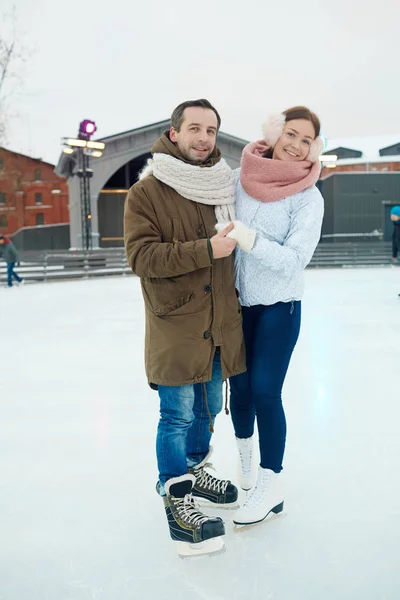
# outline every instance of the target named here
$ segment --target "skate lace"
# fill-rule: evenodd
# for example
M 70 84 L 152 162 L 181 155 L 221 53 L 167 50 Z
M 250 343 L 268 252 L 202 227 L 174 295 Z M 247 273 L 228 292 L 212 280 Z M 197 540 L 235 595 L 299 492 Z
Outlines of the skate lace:
M 199 469 L 194 469 L 195 477 L 196 475 L 197 484 L 201 487 L 224 494 L 225 493 L 229 483 L 229 481 L 221 480 L 207 472 L 205 470 L 206 467 L 214 469 L 212 463 L 206 463 Z
M 240 459 L 241 469 L 243 476 L 248 477 L 251 475 L 252 461 L 252 448 L 248 449 L 250 450 L 239 449 L 239 455 Z
M 247 508 L 249 509 L 257 507 L 262 501 L 267 493 L 271 477 L 270 474 L 265 474 L 261 481 L 257 481 L 256 485 L 250 495 L 244 503 L 243 508 Z
M 187 494 L 184 498 L 175 500 L 175 504 L 177 512 L 180 518 L 190 525 L 198 526 L 207 521 L 208 517 L 203 514 L 196 509 L 194 504 L 194 500 L 191 494 Z

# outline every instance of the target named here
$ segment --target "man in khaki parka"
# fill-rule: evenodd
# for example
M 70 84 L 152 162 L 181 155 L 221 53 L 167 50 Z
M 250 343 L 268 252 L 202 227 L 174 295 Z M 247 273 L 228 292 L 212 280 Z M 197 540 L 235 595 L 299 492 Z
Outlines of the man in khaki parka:
M 156 446 L 159 475 L 157 490 L 163 497 L 172 539 L 185 543 L 181 554 L 221 551 L 224 528 L 222 519 L 205 517 L 194 504 L 217 504 L 221 507 L 237 506 L 237 488 L 229 482 L 218 479 L 205 470 L 210 453 L 210 440 L 215 418 L 222 408 L 222 384 L 227 378 L 245 371 L 245 359 L 240 306 L 235 288 L 233 251 L 237 242 L 225 236 L 234 228 L 232 224 L 216 235 L 215 223 L 233 221 L 234 185 L 233 174 L 215 144 L 220 124 L 219 114 L 207 100 L 186 101 L 175 109 L 171 118 L 171 128 L 156 141 L 152 149 L 152 157 L 138 182 L 130 190 L 126 200 L 124 221 L 126 254 L 133 272 L 140 277 L 145 305 L 146 323 L 145 354 L 146 372 L 150 386 L 158 390 L 160 401 L 160 415 Z

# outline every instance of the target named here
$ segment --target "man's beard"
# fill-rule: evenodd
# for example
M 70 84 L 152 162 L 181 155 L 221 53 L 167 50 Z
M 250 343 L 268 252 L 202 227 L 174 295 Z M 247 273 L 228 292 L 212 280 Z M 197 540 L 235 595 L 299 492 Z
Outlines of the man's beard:
M 205 157 L 201 158 L 194 156 L 193 158 L 185 149 L 181 148 L 178 144 L 178 149 L 179 149 L 183 157 L 187 160 L 198 165 L 204 164 L 209 158 L 214 150 L 214 148 L 210 149 L 209 151 Z

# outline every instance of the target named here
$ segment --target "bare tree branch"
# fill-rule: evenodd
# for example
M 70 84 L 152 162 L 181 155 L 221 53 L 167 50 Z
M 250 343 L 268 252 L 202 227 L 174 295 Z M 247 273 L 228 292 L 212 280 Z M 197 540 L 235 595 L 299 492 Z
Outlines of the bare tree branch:
M 13 42 L 10 47 L 5 45 L 4 49 L 4 53 L 0 54 L 0 97 L 1 97 L 3 86 L 8 73 L 9 68 L 12 57 L 13 59 L 13 54 L 15 47 L 15 42 Z
M 17 18 L 15 4 L 12 8 L 11 13 L 0 16 L 0 146 L 6 140 L 7 128 L 10 118 L 8 101 L 14 95 L 22 84 L 20 76 L 21 69 L 27 53 L 20 43 L 17 28 Z

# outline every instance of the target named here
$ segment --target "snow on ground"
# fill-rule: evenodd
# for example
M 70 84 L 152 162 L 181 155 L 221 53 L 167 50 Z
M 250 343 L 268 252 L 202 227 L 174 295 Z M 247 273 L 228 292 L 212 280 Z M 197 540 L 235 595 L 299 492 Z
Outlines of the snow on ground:
M 232 515 L 225 510 L 227 552 L 217 557 L 180 561 L 169 538 L 161 499 L 155 494 L 156 468 L 154 445 L 159 397 L 147 387 L 143 366 L 143 307 L 138 279 L 130 277 L 30 285 L 14 289 L 0 288 L 1 383 L 0 393 L 0 600 L 350 600 L 398 600 L 400 593 L 399 545 L 400 539 L 399 419 L 400 409 L 400 269 L 307 270 L 301 337 L 293 358 L 284 393 L 288 422 L 288 443 L 284 475 L 286 502 L 284 515 L 246 531 L 233 532 Z M 235 478 L 236 456 L 230 417 L 220 415 L 214 439 L 216 469 L 221 476 Z

